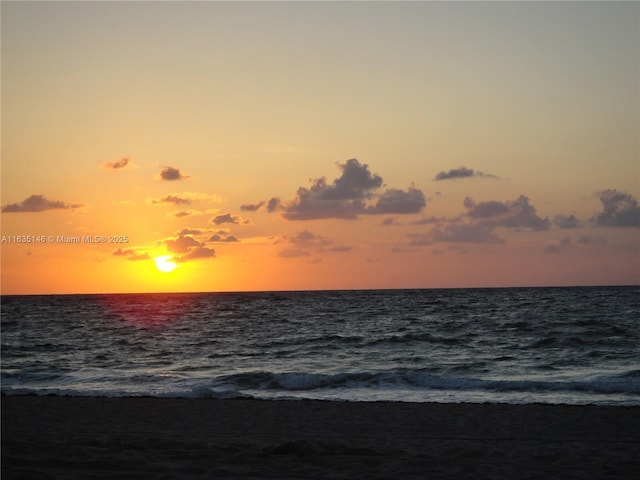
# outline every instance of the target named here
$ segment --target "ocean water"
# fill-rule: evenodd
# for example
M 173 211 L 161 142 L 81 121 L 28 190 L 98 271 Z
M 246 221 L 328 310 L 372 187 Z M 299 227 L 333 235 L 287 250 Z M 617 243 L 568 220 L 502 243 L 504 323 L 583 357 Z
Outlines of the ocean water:
M 302 398 L 357 401 L 552 403 L 616 405 L 640 405 L 640 287 L 580 287 L 572 288 L 533 288 L 235 293 L 8 296 L 1 298 L 1 392 L 7 395 L 32 393 L 40 395 L 109 396 Z

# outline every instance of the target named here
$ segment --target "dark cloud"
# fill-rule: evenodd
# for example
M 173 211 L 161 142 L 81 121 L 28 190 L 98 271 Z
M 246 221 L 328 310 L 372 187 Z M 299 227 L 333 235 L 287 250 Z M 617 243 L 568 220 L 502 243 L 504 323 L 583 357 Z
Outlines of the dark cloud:
M 160 172 L 159 176 L 161 180 L 166 181 L 172 181 L 181 180 L 190 177 L 184 174 L 180 169 L 172 167 L 164 167 Z
M 180 234 L 182 235 L 178 235 L 176 239 L 169 239 L 165 240 L 165 244 L 170 252 L 179 254 L 183 253 L 187 253 L 191 249 L 205 245 L 195 239 L 189 235 L 184 235 Z
M 337 164 L 342 172 L 341 176 L 329 184 L 324 177 L 313 180 L 310 188 L 300 187 L 297 192 L 296 198 L 284 207 L 284 218 L 291 220 L 306 220 L 331 218 L 346 219 L 354 219 L 361 214 L 395 214 L 415 213 L 421 210 L 427 203 L 421 190 L 411 187 L 407 192 L 397 189 L 389 189 L 380 194 L 376 192 L 382 185 L 383 180 L 380 176 L 369 171 L 368 165 L 359 163 L 358 159 L 351 159 L 343 164 Z M 367 206 L 367 202 L 374 199 L 376 203 Z M 279 204 L 279 200 L 273 199 L 275 205 Z
M 138 253 L 132 249 L 127 249 L 123 250 L 121 247 L 116 250 L 111 254 L 115 256 L 120 256 L 127 257 L 126 259 L 130 261 L 148 260 L 151 258 L 148 253 Z
M 603 208 L 602 212 L 594 216 L 592 220 L 595 225 L 601 227 L 640 227 L 640 208 L 635 197 L 629 194 L 612 189 L 599 191 L 596 195 L 600 200 Z
M 192 215 L 194 214 L 194 211 L 192 210 L 184 210 L 180 211 L 177 211 L 172 213 L 171 215 L 175 217 L 180 218 Z
M 282 208 L 282 204 L 280 199 L 275 197 L 272 197 L 268 202 L 266 207 L 268 212 L 272 213 L 281 209 Z
M 122 158 L 121 160 L 106 163 L 104 168 L 108 169 L 109 170 L 115 170 L 124 168 L 128 165 L 129 161 L 129 158 Z
M 206 247 L 204 243 L 198 241 L 190 235 L 180 232 L 175 239 L 167 239 L 164 241 L 170 253 L 179 254 L 172 259 L 177 262 L 184 262 L 198 259 L 215 258 L 215 250 L 210 248 Z
M 243 220 L 241 217 L 227 213 L 228 214 L 219 215 L 213 218 L 212 221 L 215 225 L 219 225 L 227 223 L 234 224 L 244 223 L 246 224 L 250 222 L 247 220 Z
M 419 225 L 436 224 L 448 222 L 455 221 L 455 220 L 448 219 L 444 217 L 438 217 L 433 216 L 429 217 L 425 217 L 415 221 L 411 222 L 411 224 L 415 225 Z
M 580 221 L 572 214 L 568 215 L 555 215 L 553 222 L 558 228 L 565 229 L 572 229 L 580 227 Z
M 236 237 L 232 235 L 218 234 L 213 234 L 208 240 L 208 241 L 213 242 L 234 243 L 239 241 Z
M 417 246 L 429 245 L 435 242 L 449 242 L 499 244 L 506 242 L 493 231 L 497 228 L 522 229 L 528 229 L 537 231 L 546 230 L 550 227 L 550 220 L 539 217 L 527 197 L 522 195 L 515 200 L 504 202 L 496 201 L 476 202 L 468 197 L 464 199 L 464 206 L 467 210 L 466 214 L 452 219 L 445 219 L 433 217 L 419 220 L 413 224 L 437 224 L 428 234 L 420 233 L 410 234 L 410 245 Z
M 285 237 L 285 240 L 289 243 L 289 247 L 282 250 L 278 253 L 279 256 L 289 258 L 312 255 L 310 250 L 321 252 L 329 251 L 330 252 L 345 252 L 351 250 L 353 247 L 342 245 L 335 245 L 335 242 L 327 237 L 313 233 L 307 230 L 303 230 L 292 237 Z
M 215 251 L 214 249 L 202 246 L 198 246 L 190 249 L 186 254 L 178 257 L 174 257 L 173 260 L 177 262 L 184 262 L 192 260 L 201 259 L 215 258 Z
M 296 246 L 308 248 L 311 247 L 324 247 L 332 244 L 332 241 L 326 237 L 315 234 L 307 230 L 305 230 L 298 233 L 294 237 L 288 238 L 288 241 Z
M 451 180 L 476 177 L 497 179 L 498 177 L 478 171 L 464 167 L 464 166 L 457 167 L 459 168 L 449 170 L 448 172 L 442 171 L 435 176 L 434 181 Z
M 429 233 L 427 238 L 435 242 L 451 242 L 472 243 L 499 244 L 505 243 L 503 239 L 493 233 L 494 226 L 483 222 L 474 222 L 463 224 L 453 224 L 435 228 Z
M 576 240 L 576 244 L 577 243 L 581 245 L 596 244 L 605 244 L 607 243 L 606 239 L 605 239 L 601 237 L 593 237 L 589 235 L 584 235 Z
M 374 207 L 367 207 L 363 213 L 374 214 L 408 214 L 420 212 L 426 205 L 426 200 L 422 191 L 412 187 L 405 191 L 398 189 L 388 189 L 379 196 Z
M 517 228 L 526 228 L 534 230 L 547 230 L 550 226 L 550 222 L 547 218 L 543 219 L 537 215 L 536 210 L 529 202 L 529 200 L 526 196 L 522 195 L 515 200 L 506 202 L 491 201 L 476 203 L 469 197 L 465 198 L 464 205 L 467 209 L 467 216 L 472 219 L 477 220 L 482 220 L 486 224 L 494 227 Z
M 565 237 L 562 239 L 557 243 L 548 245 L 544 250 L 545 253 L 557 253 L 562 252 L 562 251 L 567 249 L 571 244 L 571 240 L 569 237 Z
M 466 197 L 463 203 L 467 210 L 467 215 L 471 218 L 477 219 L 497 217 L 505 214 L 510 211 L 509 205 L 507 203 L 496 201 L 488 201 L 477 204 L 470 197 Z
M 192 201 L 190 198 L 176 194 L 171 194 L 166 196 L 159 199 L 148 199 L 147 202 L 154 205 L 161 204 L 191 205 Z
M 190 205 L 196 202 L 201 202 L 210 203 L 221 202 L 222 198 L 218 195 L 193 192 L 184 192 L 180 193 L 173 193 L 158 199 L 156 198 L 147 198 L 146 203 L 150 205 L 164 205 L 168 204 L 181 205 Z
M 265 203 L 266 202 L 262 201 L 256 204 L 244 204 L 239 207 L 243 211 L 252 211 L 250 212 L 256 211 L 262 207 Z
M 4 213 L 31 213 L 57 209 L 73 209 L 82 207 L 82 204 L 69 204 L 62 201 L 55 201 L 46 199 L 43 195 L 32 195 L 20 203 L 15 203 L 6 205 L 0 210 Z
M 184 228 L 176 233 L 178 236 L 185 235 L 199 235 L 205 232 L 199 229 L 189 228 Z

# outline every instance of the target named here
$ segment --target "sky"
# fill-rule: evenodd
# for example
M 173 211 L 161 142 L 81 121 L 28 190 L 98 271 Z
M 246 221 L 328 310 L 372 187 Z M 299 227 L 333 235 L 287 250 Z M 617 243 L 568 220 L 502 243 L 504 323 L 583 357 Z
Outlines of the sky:
M 629 2 L 1 2 L 1 236 L 1 290 L 3 294 L 483 287 L 640 284 L 640 3 Z

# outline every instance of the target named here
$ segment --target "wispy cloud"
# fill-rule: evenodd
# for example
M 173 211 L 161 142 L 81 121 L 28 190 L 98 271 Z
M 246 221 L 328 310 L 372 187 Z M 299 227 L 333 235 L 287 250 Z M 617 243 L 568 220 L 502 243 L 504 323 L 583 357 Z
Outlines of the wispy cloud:
M 382 177 L 369 171 L 368 165 L 362 164 L 356 159 L 351 159 L 343 164 L 337 164 L 343 173 L 330 184 L 324 177 L 313 180 L 311 187 L 299 187 L 295 199 L 284 205 L 277 199 L 270 199 L 269 208 L 274 210 L 281 205 L 284 211 L 284 218 L 291 220 L 308 220 L 334 218 L 343 219 L 354 219 L 363 214 L 399 214 L 418 213 L 427 204 L 424 195 L 418 188 L 411 187 L 406 191 L 398 189 L 388 189 L 380 193 L 378 191 L 384 183 Z
M 122 158 L 122 159 L 115 161 L 106 163 L 104 166 L 105 169 L 110 170 L 117 170 L 126 168 L 128 166 L 132 165 L 129 158 Z
M 111 254 L 111 255 L 126 257 L 127 260 L 132 261 L 148 260 L 151 258 L 148 253 L 144 252 L 143 253 L 139 253 L 132 249 L 125 249 L 119 248 Z
M 84 205 L 77 203 L 70 204 L 62 201 L 50 200 L 46 199 L 43 195 L 31 195 L 31 196 L 19 203 L 14 203 L 3 206 L 1 210 L 4 213 L 32 213 L 41 212 L 49 210 L 65 210 L 79 208 Z
M 285 237 L 285 241 L 288 243 L 288 247 L 280 251 L 278 255 L 285 258 L 292 258 L 305 256 L 309 256 L 313 253 L 310 251 L 321 252 L 329 251 L 332 252 L 346 252 L 351 250 L 352 246 L 340 245 L 336 245 L 334 241 L 325 236 L 319 235 L 308 230 L 304 230 L 291 237 Z
M 222 198 L 219 195 L 194 192 L 183 192 L 181 193 L 172 193 L 160 198 L 147 198 L 146 203 L 150 205 L 165 205 L 169 204 L 178 205 L 190 205 L 197 202 L 208 203 L 217 203 L 222 202 Z
M 203 259 L 215 258 L 216 256 L 214 249 L 202 246 L 190 248 L 186 254 L 172 258 L 175 262 L 184 262 L 192 260 Z
M 193 215 L 198 212 L 197 211 L 189 209 L 188 210 L 184 210 L 172 212 L 170 215 L 177 218 L 181 218 Z
M 498 179 L 499 177 L 479 171 L 462 166 L 454 169 L 450 169 L 448 172 L 442 171 L 435 176 L 434 181 L 452 180 L 477 177 L 481 178 L 485 178 Z
M 551 244 L 546 246 L 544 250 L 545 253 L 559 253 L 569 248 L 571 241 L 570 237 L 563 237 L 559 242 Z
M 596 193 L 596 197 L 598 197 L 602 203 L 603 211 L 592 218 L 594 225 L 601 227 L 640 227 L 640 207 L 636 198 L 629 194 L 612 189 L 608 189 Z
M 261 202 L 254 204 L 245 204 L 241 205 L 240 209 L 243 211 L 249 211 L 253 212 L 258 210 L 263 206 L 264 206 L 266 202 L 262 201 Z

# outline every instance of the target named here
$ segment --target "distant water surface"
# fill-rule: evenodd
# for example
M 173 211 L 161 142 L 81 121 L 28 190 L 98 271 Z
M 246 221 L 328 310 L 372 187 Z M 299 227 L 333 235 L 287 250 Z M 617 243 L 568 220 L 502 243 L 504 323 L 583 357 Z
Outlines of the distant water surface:
M 3 296 L 1 306 L 1 388 L 4 395 L 29 393 L 83 396 L 110 396 L 308 398 L 335 400 L 390 400 L 416 402 L 481 402 L 640 405 L 640 287 L 578 287 L 574 288 L 536 288 L 227 293 L 18 296 Z

